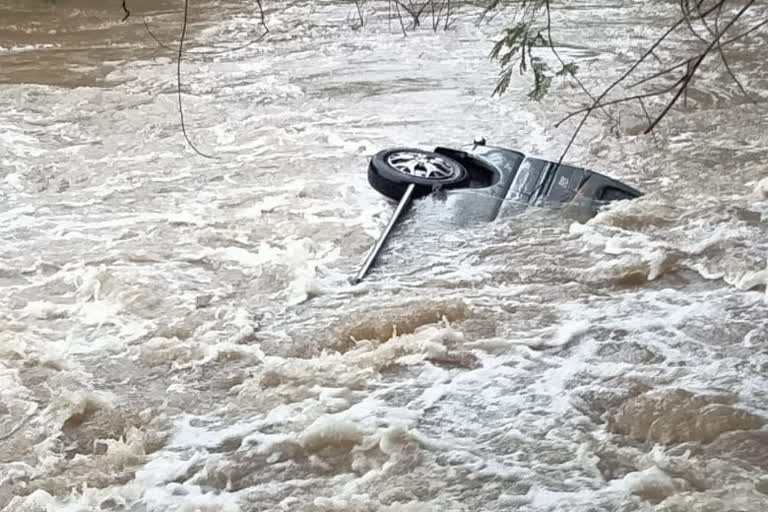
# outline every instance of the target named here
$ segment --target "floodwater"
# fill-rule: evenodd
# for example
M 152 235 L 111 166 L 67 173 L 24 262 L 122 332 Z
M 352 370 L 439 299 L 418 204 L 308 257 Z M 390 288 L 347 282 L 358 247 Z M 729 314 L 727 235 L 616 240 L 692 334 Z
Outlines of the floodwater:
M 610 207 L 588 222 L 536 209 L 486 225 L 455 228 L 441 224 L 437 202 L 431 219 L 409 218 L 367 280 L 353 287 L 349 282 L 393 207 L 366 184 L 367 159 L 379 149 L 394 146 L 464 145 L 479 133 L 493 143 L 557 159 L 574 126 L 552 127 L 584 99 L 573 85 L 558 79 L 544 102 L 528 102 L 529 78 L 514 75 L 507 96 L 491 98 L 496 68 L 486 57 L 509 12 L 476 26 L 478 10 L 465 5 L 450 30 L 433 32 L 430 22 L 404 36 L 397 20 L 388 23 L 386 4 L 366 4 L 367 23 L 360 29 L 354 5 L 323 2 L 267 4 L 268 36 L 239 50 L 262 32 L 255 2 L 193 2 L 187 54 L 181 68 L 189 137 L 213 160 L 194 155 L 181 135 L 177 108 L 175 54 L 152 40 L 143 22 L 171 49 L 179 39 L 182 2 L 127 2 L 133 14 L 123 23 L 119 1 L 7 2 L 0 9 L 0 408 L 0 509 L 7 511 L 284 511 L 765 512 L 768 508 L 768 74 L 762 56 L 731 50 L 729 63 L 751 96 L 745 99 L 720 65 L 707 68 L 708 81 L 695 82 L 687 100 L 651 136 L 640 136 L 637 105 L 615 109 L 619 129 L 599 115 L 587 124 L 566 160 L 605 171 L 648 193 L 643 198 Z M 563 56 L 582 59 L 581 78 L 593 91 L 610 83 L 674 18 L 677 2 L 576 2 L 554 14 Z M 765 30 L 753 39 L 766 47 Z

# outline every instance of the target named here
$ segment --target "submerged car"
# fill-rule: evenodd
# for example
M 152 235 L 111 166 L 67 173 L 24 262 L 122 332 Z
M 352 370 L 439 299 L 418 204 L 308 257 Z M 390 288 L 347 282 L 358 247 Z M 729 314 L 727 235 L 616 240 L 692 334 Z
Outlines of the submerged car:
M 399 202 L 388 225 L 370 252 L 353 282 L 359 282 L 372 264 L 397 221 L 413 198 L 439 194 L 443 200 L 439 212 L 441 222 L 459 226 L 482 222 L 490 222 L 528 207 L 535 206 L 564 209 L 567 215 L 583 220 L 595 215 L 603 205 L 613 201 L 635 199 L 643 194 L 636 189 L 598 172 L 566 164 L 528 156 L 519 151 L 487 145 L 483 138 L 477 138 L 471 147 L 460 149 L 437 147 L 432 151 L 412 148 L 393 148 L 380 151 L 371 158 L 368 170 L 368 183 L 380 193 Z
M 440 190 L 451 204 L 446 206 L 446 214 L 476 221 L 492 221 L 509 210 L 518 210 L 522 207 L 538 206 L 556 208 L 567 208 L 581 217 L 595 215 L 600 207 L 611 201 L 632 199 L 642 196 L 641 192 L 630 186 L 595 171 L 525 155 L 519 151 L 486 145 L 483 139 L 479 137 L 471 147 L 464 149 L 437 147 L 432 151 L 409 148 L 396 148 L 383 150 L 374 155 L 369 164 L 368 179 L 371 186 L 383 195 L 399 201 L 410 185 L 414 185 L 413 197 L 423 196 Z

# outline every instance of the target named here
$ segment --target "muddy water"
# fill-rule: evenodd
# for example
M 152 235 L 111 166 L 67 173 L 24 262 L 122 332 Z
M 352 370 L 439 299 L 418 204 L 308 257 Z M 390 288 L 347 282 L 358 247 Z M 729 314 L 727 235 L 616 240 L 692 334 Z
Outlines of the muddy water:
M 602 118 L 588 124 L 568 159 L 607 171 L 649 193 L 643 199 L 616 205 L 586 223 L 541 210 L 466 229 L 446 228 L 437 217 L 409 219 L 370 278 L 356 287 L 347 284 L 392 207 L 367 185 L 364 170 L 372 152 L 394 145 L 464 144 L 481 132 L 489 141 L 556 158 L 572 132 L 551 126 L 577 104 L 578 94 L 566 84 L 541 104 L 524 100 L 530 82 L 516 77 L 506 98 L 490 99 L 495 71 L 485 58 L 504 17 L 476 28 L 473 11 L 463 11 L 451 32 L 415 31 L 404 37 L 382 12 L 356 31 L 354 8 L 320 3 L 273 6 L 268 18 L 271 34 L 262 42 L 228 53 L 260 32 L 255 4 L 193 4 L 188 57 L 183 66 L 186 118 L 192 139 L 216 160 L 195 157 L 179 134 L 174 55 L 147 36 L 143 17 L 163 44 L 176 45 L 179 29 L 179 2 L 127 2 L 133 14 L 124 24 L 118 2 L 7 2 L 0 12 L 0 124 L 0 506 L 9 511 L 506 510 L 535 511 L 765 511 L 768 507 L 768 404 L 768 182 L 768 75 L 755 56 L 733 55 L 732 66 L 744 79 L 753 101 L 741 99 L 735 86 L 695 84 L 687 108 L 674 113 L 654 138 L 635 136 L 640 119 L 631 109 L 619 110 L 620 133 Z M 617 2 L 609 6 L 574 3 L 556 14 L 565 55 L 583 57 L 582 77 L 595 88 L 606 84 L 674 15 L 660 7 Z

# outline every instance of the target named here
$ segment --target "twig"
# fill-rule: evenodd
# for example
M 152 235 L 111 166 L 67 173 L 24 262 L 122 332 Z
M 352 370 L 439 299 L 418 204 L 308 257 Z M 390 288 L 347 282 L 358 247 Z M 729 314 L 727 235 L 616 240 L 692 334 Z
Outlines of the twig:
M 569 113 L 554 125 L 558 129 L 563 123 L 576 116 L 583 113 L 588 113 L 596 108 L 609 106 L 641 99 L 659 96 L 669 93 L 676 89 L 684 80 L 687 75 L 685 74 L 671 85 L 661 89 L 620 98 L 613 100 L 605 101 L 587 106 Z
M 638 98 L 638 100 L 640 104 L 646 118 L 650 126 L 651 120 L 651 118 L 646 108 L 645 103 L 642 98 Z M 653 138 L 655 143 L 659 146 L 659 142 L 655 132 L 651 132 Z
M 403 34 L 404 37 L 407 37 L 407 32 L 402 19 L 402 15 L 400 11 L 399 4 L 396 0 L 391 0 L 393 3 L 397 12 L 398 17 L 399 21 Z
M 754 104 L 756 102 L 745 89 L 732 70 L 722 48 L 722 44 L 718 38 L 717 45 L 718 52 L 726 70 L 741 92 L 746 98 Z M 719 9 L 714 21 L 714 31 L 710 30 L 704 18 L 703 21 L 704 24 L 713 36 L 719 30 L 718 25 L 720 11 Z
M 265 31 L 255 39 L 236 47 L 221 50 L 197 52 L 191 51 L 185 51 L 186 56 L 213 56 L 226 54 L 244 49 L 262 40 L 269 33 L 269 29 L 265 21 L 263 9 L 261 7 L 261 3 L 259 0 L 258 3 L 261 15 L 261 24 Z M 145 29 L 148 34 L 160 47 L 173 52 L 177 52 L 178 49 L 170 46 L 162 42 L 150 28 L 146 17 L 144 17 L 143 21 Z
M 732 38 L 727 40 L 722 43 L 724 45 L 728 45 L 732 43 L 745 37 L 751 33 L 768 24 L 768 17 L 766 19 L 755 25 L 749 29 L 742 33 Z
M 653 54 L 663 41 L 685 21 L 685 17 L 679 19 L 674 23 L 645 51 L 643 55 L 639 58 L 617 79 L 604 89 L 591 106 L 576 112 L 585 114 L 574 131 L 565 148 L 561 155 L 558 163 L 561 163 L 572 146 L 576 138 L 594 109 L 602 106 L 636 99 L 639 97 L 648 97 L 660 94 L 638 95 L 611 102 L 603 102 L 603 99 L 617 86 L 635 71 L 647 58 Z M 715 10 L 717 6 L 714 6 L 705 11 L 706 16 Z M 554 126 L 558 126 L 573 115 L 569 115 Z M 679 81 L 675 83 L 676 87 L 680 82 Z
M 260 18 L 260 22 L 266 33 L 264 34 L 269 33 L 269 29 L 266 23 L 266 17 L 265 12 L 263 6 L 262 0 L 256 0 L 257 5 L 259 9 Z
M 364 26 L 365 22 L 361 7 L 361 5 L 364 0 L 354 0 L 355 5 L 356 7 L 360 22 L 360 26 L 361 28 Z
M 401 7 L 411 16 L 414 29 L 420 25 L 420 20 L 421 16 L 429 5 L 431 0 L 427 0 L 420 6 L 416 6 L 409 0 L 409 5 L 404 4 L 401 0 L 392 0 L 396 5 Z
M 547 24 L 546 28 L 547 32 L 547 37 L 549 44 L 550 50 L 563 68 L 567 70 L 570 75 L 576 82 L 585 94 L 594 102 L 595 98 L 576 75 L 565 63 L 559 54 L 554 45 L 551 32 L 551 23 L 550 0 L 545 0 L 546 15 L 547 19 Z M 608 118 L 615 122 L 615 119 L 604 109 L 602 109 Z
M 767 24 L 768 20 L 764 20 L 740 34 L 725 41 L 721 41 L 726 33 L 755 1 L 751 0 L 729 22 L 726 27 L 715 34 L 713 39 L 703 51 L 696 57 L 692 57 L 632 84 L 628 87 L 633 87 L 664 75 L 668 74 L 681 67 L 686 65 L 686 72 L 670 86 L 661 89 L 608 101 L 602 101 L 606 94 L 605 90 L 600 96 L 598 101 L 587 107 L 572 112 L 555 124 L 556 128 L 567 120 L 582 113 L 586 113 L 571 139 L 571 143 L 583 125 L 591 111 L 600 107 L 637 100 L 641 101 L 645 98 L 660 96 L 677 90 L 675 96 L 667 103 L 666 107 L 655 120 L 649 120 L 649 127 L 643 132 L 646 134 L 651 133 L 660 120 L 664 117 L 674 104 L 686 90 L 691 80 L 704 58 L 712 52 L 715 45 L 719 43 L 724 46 L 742 38 Z M 630 73 L 625 73 L 622 78 L 614 82 L 607 90 L 616 85 L 623 79 L 627 77 Z M 647 117 L 649 118 L 645 105 L 640 103 Z M 669 31 L 656 42 L 658 43 L 667 36 Z M 564 154 L 571 147 L 569 143 Z M 711 8 L 706 14 L 712 13 Z M 637 63 L 632 69 L 636 69 Z
M 125 14 L 121 21 L 124 22 L 129 18 L 131 14 L 126 5 L 126 1 L 128 0 L 123 0 L 122 3 L 122 8 Z
M 651 75 L 631 84 L 627 86 L 627 89 L 633 88 L 637 86 L 669 73 L 681 67 L 689 64 L 693 60 L 693 56 L 679 63 Z
M 710 52 L 717 42 L 744 13 L 751 7 L 755 0 L 749 0 L 742 8 L 727 24 L 725 28 L 716 35 L 714 39 L 701 54 L 699 58 L 691 65 L 691 70 L 687 75 L 685 80 L 680 89 L 670 102 L 666 106 L 653 123 L 648 128 L 644 133 L 650 133 L 673 106 L 677 101 L 682 93 L 686 90 L 690 81 L 703 61 Z
M 684 15 L 686 24 L 690 32 L 698 39 L 702 42 L 706 43 L 706 41 L 694 28 L 691 22 L 690 17 L 690 9 L 688 9 L 688 0 L 680 0 L 680 7 L 681 11 Z M 722 0 L 721 1 L 722 6 Z
M 182 97 L 181 66 L 183 54 L 183 46 L 185 38 L 188 21 L 188 16 L 189 0 L 185 0 L 184 5 L 184 15 L 181 36 L 180 36 L 177 60 L 177 85 L 178 107 L 180 117 L 182 132 L 186 141 L 193 150 L 199 155 L 206 158 L 216 158 L 212 156 L 204 153 L 197 148 L 188 135 L 184 119 Z
M 432 24 L 433 32 L 437 32 L 437 28 L 440 26 L 441 13 L 443 6 L 442 2 L 439 9 L 436 14 L 435 9 L 434 0 L 429 0 L 431 7 L 431 12 Z

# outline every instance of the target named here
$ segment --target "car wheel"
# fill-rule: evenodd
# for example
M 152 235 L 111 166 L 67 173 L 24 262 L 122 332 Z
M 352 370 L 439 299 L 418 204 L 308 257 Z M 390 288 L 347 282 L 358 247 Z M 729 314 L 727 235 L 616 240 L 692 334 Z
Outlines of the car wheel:
M 444 155 L 419 149 L 399 148 L 382 151 L 373 156 L 370 162 L 368 172 L 368 180 L 371 186 L 383 195 L 395 199 L 400 199 L 409 185 L 415 185 L 414 195 L 423 196 L 441 188 L 452 188 L 466 186 L 470 180 L 470 175 L 462 164 Z

